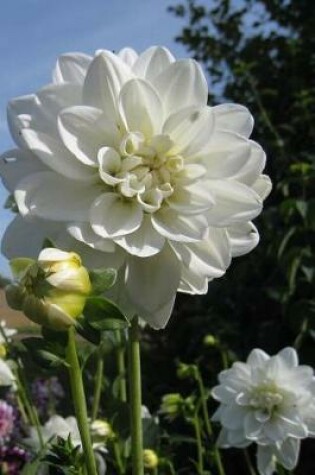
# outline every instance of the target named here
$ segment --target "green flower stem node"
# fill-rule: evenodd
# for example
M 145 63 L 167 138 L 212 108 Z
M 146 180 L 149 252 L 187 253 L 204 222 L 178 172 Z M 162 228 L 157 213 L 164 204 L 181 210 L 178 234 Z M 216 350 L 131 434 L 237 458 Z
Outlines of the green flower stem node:
M 88 475 L 98 475 L 90 434 L 87 412 L 86 400 L 84 390 L 81 371 L 76 349 L 75 336 L 75 331 L 74 327 L 70 327 L 68 331 L 68 342 L 66 350 L 66 358 L 69 365 L 69 371 L 71 390 L 74 403 L 74 407 L 81 438 L 86 466 Z
M 143 436 L 141 410 L 141 375 L 140 354 L 139 327 L 138 318 L 136 315 L 132 320 L 131 325 L 129 328 L 129 373 L 130 395 L 131 427 L 132 468 L 133 475 L 144 475 L 143 450 Z

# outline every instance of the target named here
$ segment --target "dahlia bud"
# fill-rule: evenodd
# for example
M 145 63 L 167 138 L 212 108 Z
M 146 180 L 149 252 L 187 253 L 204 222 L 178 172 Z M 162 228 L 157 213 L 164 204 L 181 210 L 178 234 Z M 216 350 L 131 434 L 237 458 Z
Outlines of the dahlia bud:
M 113 430 L 111 426 L 106 420 L 97 419 L 92 422 L 91 426 L 91 430 L 93 441 L 98 441 L 96 442 L 104 441 L 104 442 L 109 439 L 112 439 L 115 435 Z
M 159 460 L 157 455 L 156 452 L 151 449 L 145 449 L 143 453 L 143 458 L 144 468 L 151 470 L 153 470 L 158 467 Z
M 68 252 L 53 248 L 46 248 L 40 252 L 37 262 L 27 259 L 15 259 L 10 263 L 14 273 L 19 279 L 19 283 L 8 286 L 6 293 L 8 304 L 12 307 L 23 311 L 27 317 L 36 323 L 59 330 L 64 330 L 75 323 L 75 319 L 82 313 L 87 297 L 91 290 L 91 285 L 88 272 L 82 265 L 80 257 L 76 253 Z
M 178 393 L 171 393 L 163 396 L 160 411 L 167 416 L 170 420 L 174 419 L 179 415 L 181 414 L 183 405 L 184 405 L 184 400 L 182 396 Z

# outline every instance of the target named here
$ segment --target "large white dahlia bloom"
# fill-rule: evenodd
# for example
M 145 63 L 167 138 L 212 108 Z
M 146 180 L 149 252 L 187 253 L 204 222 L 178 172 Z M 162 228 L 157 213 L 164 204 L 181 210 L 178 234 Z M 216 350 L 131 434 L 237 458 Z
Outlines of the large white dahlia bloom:
M 85 265 L 112 266 L 118 268 L 123 295 L 115 296 L 157 329 L 165 326 L 171 312 L 177 291 L 198 294 L 206 293 L 209 280 L 222 276 L 233 258 L 248 252 L 258 243 L 258 233 L 251 221 L 261 212 L 263 200 L 270 192 L 270 180 L 262 174 L 265 163 L 265 154 L 259 145 L 248 138 L 253 128 L 253 120 L 246 107 L 231 104 L 209 107 L 207 83 L 199 65 L 192 59 L 176 60 L 165 47 L 151 47 L 139 55 L 129 47 L 116 54 L 106 50 L 97 51 L 94 57 L 77 53 L 61 55 L 53 73 L 53 82 L 36 93 L 12 100 L 8 108 L 9 127 L 18 147 L 4 154 L 1 167 L 4 184 L 14 195 L 20 214 L 7 230 L 2 247 L 8 258 L 37 252 L 43 236 L 50 237 L 61 247 L 73 247 L 70 237 L 78 243 L 76 250 L 92 262 L 85 261 Z
M 243 448 L 255 441 L 258 445 L 257 458 L 258 470 L 261 475 L 271 475 L 275 471 L 276 461 L 291 471 L 297 464 L 300 446 L 300 440 L 309 437 L 315 437 L 315 379 L 312 367 L 298 365 L 298 357 L 295 349 L 288 347 L 271 357 L 260 349 L 253 349 L 245 363 L 238 362 L 233 364 L 231 368 L 220 373 L 219 378 L 220 384 L 212 390 L 213 397 L 221 403 L 214 415 L 213 420 L 219 421 L 223 427 L 218 440 L 218 445 L 224 448 L 233 447 Z

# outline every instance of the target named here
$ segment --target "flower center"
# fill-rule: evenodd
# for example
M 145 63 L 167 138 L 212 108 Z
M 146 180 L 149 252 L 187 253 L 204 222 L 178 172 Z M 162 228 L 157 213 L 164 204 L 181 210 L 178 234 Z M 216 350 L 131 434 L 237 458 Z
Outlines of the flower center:
M 250 400 L 250 405 L 253 409 L 257 409 L 262 411 L 270 415 L 274 413 L 283 401 L 283 396 L 280 392 L 278 388 L 273 384 L 268 383 L 255 388 L 252 392 Z
M 153 136 L 150 140 L 146 140 L 141 132 L 129 132 L 122 139 L 117 149 L 106 147 L 101 148 L 98 153 L 99 171 L 102 181 L 125 199 L 137 200 L 142 207 L 144 212 L 152 213 L 158 210 L 163 204 L 174 192 L 178 181 L 185 172 L 184 162 L 183 158 L 174 151 L 174 144 L 168 135 L 159 135 Z

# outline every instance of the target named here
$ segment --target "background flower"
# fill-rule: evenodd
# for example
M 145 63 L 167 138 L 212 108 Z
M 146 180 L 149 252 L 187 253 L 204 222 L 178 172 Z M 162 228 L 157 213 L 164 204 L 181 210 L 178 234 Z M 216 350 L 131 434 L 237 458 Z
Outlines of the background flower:
M 207 83 L 199 65 L 191 59 L 177 61 L 165 47 L 151 47 L 140 55 L 130 48 L 123 49 L 117 55 L 105 50 L 97 51 L 94 57 L 81 54 L 66 54 L 59 58 L 53 74 L 53 83 L 34 94 L 15 99 L 8 106 L 8 117 L 11 133 L 19 148 L 4 154 L 1 167 L 4 183 L 14 195 L 20 214 L 8 229 L 2 247 L 7 256 L 31 254 L 47 235 L 64 246 L 73 238 L 84 245 L 86 262 L 119 269 L 121 287 L 117 286 L 115 298 L 132 313 L 136 312 L 155 328 L 166 326 L 177 291 L 202 294 L 207 292 L 208 281 L 223 275 L 233 257 L 248 253 L 258 243 L 258 233 L 251 221 L 260 213 L 263 200 L 270 191 L 270 180 L 261 174 L 265 164 L 265 154 L 259 145 L 248 138 L 252 130 L 253 119 L 245 107 L 229 104 L 207 107 Z M 18 236 L 32 231 L 36 224 L 38 232 L 32 247 L 26 251 Z
M 8 439 L 13 431 L 14 425 L 14 408 L 5 401 L 4 400 L 0 400 L 0 443 L 2 444 Z
M 264 351 L 257 349 L 253 350 L 245 363 L 233 363 L 232 368 L 221 372 L 219 376 L 220 385 L 216 386 L 212 392 L 214 398 L 221 402 L 220 406 L 214 415 L 213 420 L 220 422 L 223 427 L 218 440 L 218 445 L 224 448 L 233 447 L 246 447 L 255 441 L 258 445 L 257 459 L 260 475 L 270 475 L 275 471 L 275 460 L 291 471 L 297 464 L 301 439 L 315 436 L 315 380 L 312 368 L 307 366 L 299 366 L 297 353 L 293 348 L 287 347 L 271 358 Z

